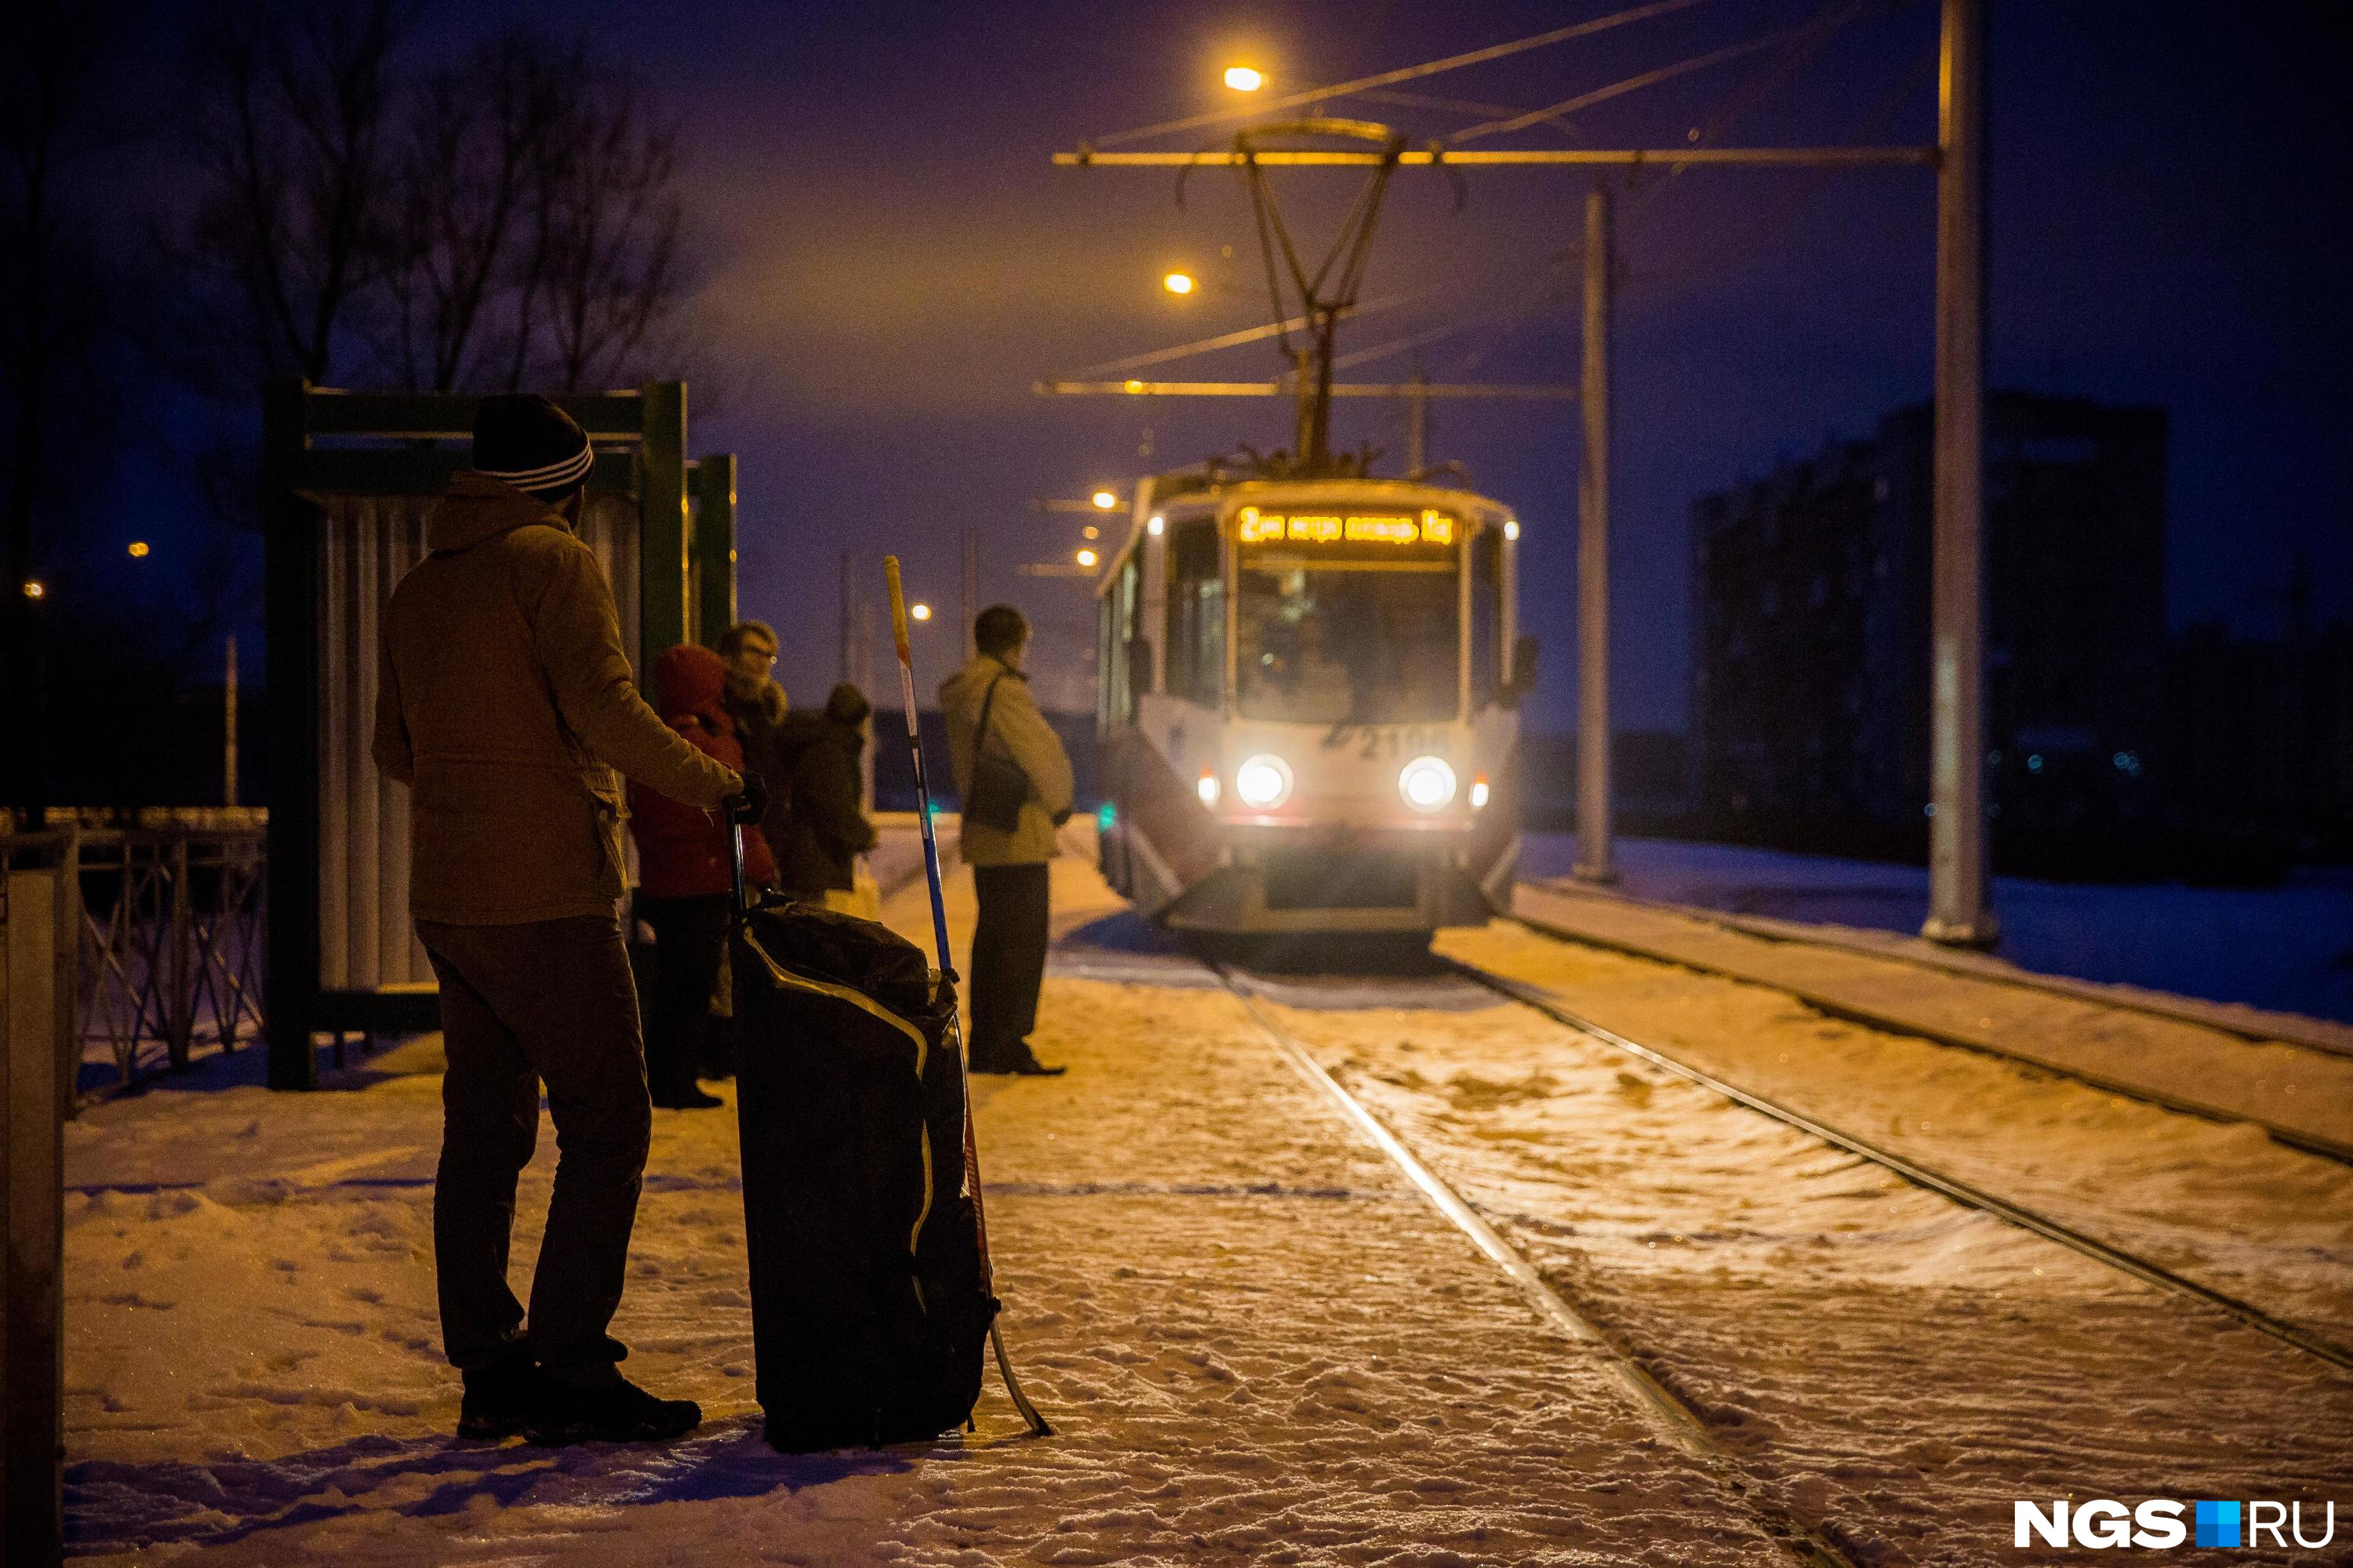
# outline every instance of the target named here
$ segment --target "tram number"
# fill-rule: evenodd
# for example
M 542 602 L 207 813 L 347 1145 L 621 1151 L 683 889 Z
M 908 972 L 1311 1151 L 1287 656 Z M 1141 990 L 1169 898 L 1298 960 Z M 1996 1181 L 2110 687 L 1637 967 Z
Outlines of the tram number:
M 1392 759 L 1427 755 L 1446 756 L 1450 736 L 1444 729 L 1369 726 L 1345 727 L 1327 740 L 1326 746 L 1335 748 L 1355 747 L 1360 758 L 1366 760 Z

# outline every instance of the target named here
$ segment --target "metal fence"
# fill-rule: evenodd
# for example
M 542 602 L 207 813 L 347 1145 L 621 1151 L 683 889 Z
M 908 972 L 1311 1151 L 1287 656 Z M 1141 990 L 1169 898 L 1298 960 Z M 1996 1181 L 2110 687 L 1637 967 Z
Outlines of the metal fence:
M 69 815 L 63 825 L 41 832 L 0 833 L 0 870 L 36 865 L 57 869 L 55 923 L 58 944 L 62 1035 L 70 1056 L 69 1084 L 87 1061 L 111 1065 L 115 1086 L 130 1087 L 150 1072 L 184 1069 L 202 1052 L 234 1049 L 260 1034 L 264 1026 L 265 831 L 259 811 L 145 813 L 131 826 Z

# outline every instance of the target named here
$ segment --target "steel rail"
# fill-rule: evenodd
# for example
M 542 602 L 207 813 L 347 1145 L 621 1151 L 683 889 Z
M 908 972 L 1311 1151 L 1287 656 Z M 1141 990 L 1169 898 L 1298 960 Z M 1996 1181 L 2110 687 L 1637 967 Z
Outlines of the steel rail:
M 2259 1128 L 2276 1142 L 2339 1163 L 2353 1164 L 2353 1142 L 2335 1140 L 2248 1114 L 1948 1030 L 1894 1013 L 1847 1002 L 1814 988 L 1761 978 L 1657 947 L 1582 932 L 1532 915 L 1515 913 L 1504 917 L 1547 939 L 1582 945 L 1720 976 L 1783 993 L 1823 1014 L 1883 1033 L 1901 1034 L 2022 1065 L 2129 1098 L 2220 1124 L 2241 1124 Z M 2196 1018 L 2034 984 L 2031 980 L 1989 975 L 1841 943 L 1839 950 L 1905 963 L 1972 979 L 2214 1029 L 2219 1033 L 2239 1033 Z M 1674 905 L 1648 906 L 1693 916 L 1712 926 L 1769 940 L 1788 940 Z M 2264 1035 L 2257 1043 L 2333 1056 L 2326 1048 Z
M 1567 1010 L 1541 989 L 1455 960 L 1444 959 L 1456 972 L 1583 1035 L 1699 1086 L 1883 1168 L 1906 1181 L 2038 1234 L 2160 1289 L 2170 1290 L 2213 1307 L 2252 1328 L 2339 1368 L 2353 1369 L 2353 1350 L 2295 1323 L 1967 1181 L 1940 1172 L 1621 1035 Z
M 1702 1416 L 1556 1290 L 1537 1269 L 1327 1071 L 1300 1042 L 1272 1020 L 1250 985 L 1224 964 L 1203 960 L 1288 1065 L 1311 1086 L 1322 1092 L 1363 1136 L 1390 1160 L 1437 1210 L 1508 1277 L 1539 1315 L 1568 1338 L 1595 1351 L 1620 1393 L 1662 1437 L 1704 1463 L 1740 1501 L 1774 1542 L 1809 1568 L 1855 1568 L 1855 1559 L 1759 1492 L 1712 1436 Z

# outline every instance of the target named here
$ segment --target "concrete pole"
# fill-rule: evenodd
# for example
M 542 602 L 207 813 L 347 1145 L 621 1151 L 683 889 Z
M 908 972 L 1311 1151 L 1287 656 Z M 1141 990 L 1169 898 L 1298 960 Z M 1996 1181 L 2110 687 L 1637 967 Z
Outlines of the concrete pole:
M 977 583 L 977 544 L 976 530 L 967 525 L 963 531 L 960 586 L 961 595 L 961 621 L 960 641 L 964 661 L 968 662 L 975 655 L 974 624 L 979 612 Z
M 224 806 L 234 808 L 238 804 L 238 674 L 237 637 L 231 632 L 227 640 L 224 698 L 224 736 L 223 768 Z
M 1943 943 L 1989 948 L 2000 936 L 1989 901 L 1984 790 L 1983 640 L 1983 426 L 1985 394 L 1984 104 L 1985 23 L 1982 0 L 1943 0 L 1939 104 L 1933 478 L 1930 898 L 1923 936 Z
M 5 872 L 5 916 L 0 916 L 0 1251 L 5 1251 L 5 1287 L 0 1287 L 0 1560 L 31 1568 L 62 1561 L 62 1142 L 58 1077 L 65 1056 L 55 1035 L 60 1013 L 53 992 L 58 948 L 69 935 L 55 928 L 54 872 Z
M 837 683 L 849 683 L 853 679 L 855 627 L 854 610 L 853 556 L 849 550 L 842 550 L 839 556 L 838 609 L 838 656 Z
M 1576 877 L 1604 885 L 1617 880 L 1612 836 L 1608 546 L 1610 452 L 1610 356 L 1612 232 L 1610 196 L 1598 182 L 1588 192 L 1586 220 L 1583 364 L 1580 399 L 1583 414 L 1583 450 L 1579 473 L 1578 544 L 1579 715 Z
M 1409 474 L 1418 473 L 1428 465 L 1428 397 L 1427 393 L 1418 390 L 1410 396 L 1406 466 Z M 1417 388 L 1427 387 L 1427 373 L 1417 372 L 1414 384 Z

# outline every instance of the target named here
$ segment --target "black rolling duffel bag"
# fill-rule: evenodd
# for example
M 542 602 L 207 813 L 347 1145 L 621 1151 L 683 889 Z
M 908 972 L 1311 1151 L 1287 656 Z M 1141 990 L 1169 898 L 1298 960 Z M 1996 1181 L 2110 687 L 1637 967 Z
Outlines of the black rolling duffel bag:
M 745 912 L 731 937 L 739 1050 L 737 1092 L 759 1401 L 772 1446 L 791 1452 L 928 1439 L 969 1422 L 982 1382 L 984 1347 L 999 1304 L 989 1293 L 979 1214 L 967 1176 L 965 1091 L 952 980 L 944 982 L 923 951 L 881 925 L 805 903 L 771 901 Z

